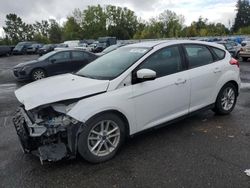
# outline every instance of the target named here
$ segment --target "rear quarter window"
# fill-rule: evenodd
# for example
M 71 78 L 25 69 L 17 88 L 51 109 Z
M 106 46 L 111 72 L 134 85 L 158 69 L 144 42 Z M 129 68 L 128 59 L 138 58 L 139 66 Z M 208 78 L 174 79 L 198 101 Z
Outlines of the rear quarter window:
M 212 47 L 212 49 L 216 55 L 217 56 L 217 60 L 221 60 L 224 59 L 225 55 L 225 51 L 214 47 Z

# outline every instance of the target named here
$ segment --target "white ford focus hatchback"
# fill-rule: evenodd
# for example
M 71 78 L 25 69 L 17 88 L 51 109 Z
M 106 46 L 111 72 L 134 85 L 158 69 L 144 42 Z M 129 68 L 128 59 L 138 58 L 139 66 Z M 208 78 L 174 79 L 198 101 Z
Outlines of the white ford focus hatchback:
M 194 41 L 170 40 L 172 41 L 162 41 L 139 43 L 122 47 L 99 58 L 74 74 L 59 75 L 34 82 L 15 91 L 16 96 L 22 104 L 13 118 L 14 124 L 24 152 L 28 152 L 38 155 L 41 161 L 55 161 L 65 158 L 73 158 L 78 153 L 87 161 L 95 163 L 106 161 L 114 156 L 126 137 L 147 129 L 152 128 L 183 117 L 203 109 L 212 109 L 215 113 L 224 115 L 230 113 L 234 108 L 240 88 L 239 63 L 218 44 Z

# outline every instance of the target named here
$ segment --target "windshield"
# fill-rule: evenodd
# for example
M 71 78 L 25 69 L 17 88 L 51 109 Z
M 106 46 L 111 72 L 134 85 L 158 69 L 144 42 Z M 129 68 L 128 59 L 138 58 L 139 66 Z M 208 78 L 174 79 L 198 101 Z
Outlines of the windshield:
M 39 61 L 42 61 L 48 58 L 54 54 L 56 53 L 56 51 L 52 51 L 48 53 L 47 53 L 44 55 L 38 58 Z
M 49 49 L 51 45 L 45 45 L 41 48 L 44 49 Z
M 118 46 L 120 45 L 113 45 L 107 48 L 102 51 L 103 53 L 107 53 L 112 51 L 120 47 Z
M 97 47 L 104 47 L 102 48 L 106 47 L 106 43 L 97 43 Z
M 16 50 L 20 50 L 24 47 L 26 43 L 24 42 L 19 42 L 15 47 L 14 49 Z
M 104 80 L 111 80 L 115 78 L 121 74 L 126 70 L 139 59 L 148 52 L 151 48 L 128 47 L 127 47 L 123 47 L 109 53 L 105 55 L 100 57 L 91 63 L 87 65 L 83 68 L 79 70 L 76 74 L 80 76 L 87 77 L 95 79 Z

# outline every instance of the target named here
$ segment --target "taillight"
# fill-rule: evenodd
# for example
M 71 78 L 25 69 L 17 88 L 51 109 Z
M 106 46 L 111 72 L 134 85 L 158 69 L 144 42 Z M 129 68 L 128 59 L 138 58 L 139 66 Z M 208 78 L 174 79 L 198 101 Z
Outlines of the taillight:
M 236 59 L 232 58 L 231 59 L 229 63 L 232 65 L 237 65 L 239 68 L 239 63 Z

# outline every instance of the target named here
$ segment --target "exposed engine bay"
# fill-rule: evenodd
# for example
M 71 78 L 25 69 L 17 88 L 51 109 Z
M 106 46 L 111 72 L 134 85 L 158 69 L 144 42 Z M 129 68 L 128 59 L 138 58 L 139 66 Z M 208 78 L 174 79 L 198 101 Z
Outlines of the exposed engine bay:
M 39 156 L 41 163 L 44 161 L 56 161 L 60 160 L 64 158 L 74 158 L 76 154 L 76 147 L 78 131 L 80 131 L 80 126 L 82 123 L 76 120 L 71 117 L 66 115 L 66 113 L 71 107 L 71 105 L 59 104 L 52 104 L 39 107 L 29 111 L 27 111 L 22 107 L 19 108 L 13 118 L 13 121 L 19 138 L 21 143 L 22 148 L 25 153 L 31 153 Z

